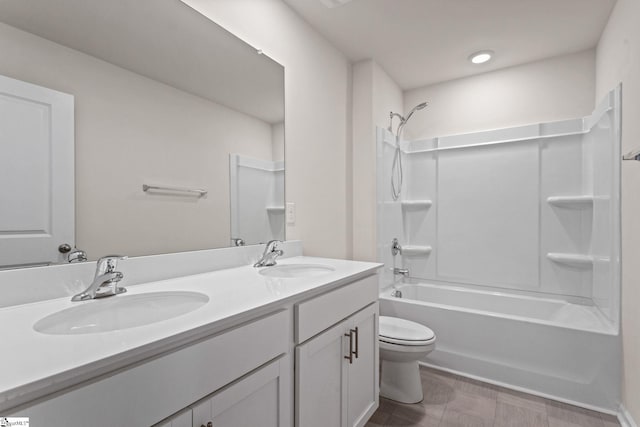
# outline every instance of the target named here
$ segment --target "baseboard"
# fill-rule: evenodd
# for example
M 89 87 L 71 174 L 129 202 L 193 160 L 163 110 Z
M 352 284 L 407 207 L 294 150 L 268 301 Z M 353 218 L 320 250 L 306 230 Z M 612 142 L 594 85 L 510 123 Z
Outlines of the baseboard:
M 638 427 L 638 426 L 634 420 L 631 415 L 621 403 L 617 417 L 619 422 L 621 426 L 622 427 Z

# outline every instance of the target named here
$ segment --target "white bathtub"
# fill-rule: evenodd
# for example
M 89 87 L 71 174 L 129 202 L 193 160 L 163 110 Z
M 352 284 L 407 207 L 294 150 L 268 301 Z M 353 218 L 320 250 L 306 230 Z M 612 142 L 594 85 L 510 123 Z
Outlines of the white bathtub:
M 402 292 L 402 298 L 391 297 L 391 287 L 381 293 L 380 298 L 380 314 L 400 317 L 424 324 L 434 330 L 437 336 L 436 349 L 422 361 L 427 365 L 590 408 L 615 413 L 620 399 L 618 387 L 620 372 L 620 338 L 597 308 L 548 299 L 426 284 L 402 284 L 395 287 Z

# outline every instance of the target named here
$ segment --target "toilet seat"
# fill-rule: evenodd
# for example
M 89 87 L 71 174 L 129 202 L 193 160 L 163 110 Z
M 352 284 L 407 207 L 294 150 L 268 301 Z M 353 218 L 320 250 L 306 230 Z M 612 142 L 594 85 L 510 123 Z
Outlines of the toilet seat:
M 391 344 L 405 346 L 423 346 L 431 344 L 435 341 L 435 333 L 427 327 L 418 323 L 403 319 L 386 316 L 379 316 L 379 341 Z

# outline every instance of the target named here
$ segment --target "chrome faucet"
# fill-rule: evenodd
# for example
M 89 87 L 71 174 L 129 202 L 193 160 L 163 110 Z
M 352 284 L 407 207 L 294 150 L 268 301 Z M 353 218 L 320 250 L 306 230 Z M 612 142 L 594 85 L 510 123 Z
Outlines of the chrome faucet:
M 254 265 L 255 268 L 262 267 L 272 266 L 276 265 L 276 258 L 283 255 L 283 250 L 277 249 L 277 245 L 282 242 L 279 240 L 270 240 L 266 245 L 264 252 L 261 257 Z
M 117 265 L 117 260 L 127 259 L 127 256 L 110 255 L 100 258 L 97 262 L 95 276 L 91 285 L 84 291 L 72 297 L 72 301 L 82 301 L 116 295 L 126 292 L 126 288 L 117 286 L 118 282 L 122 280 L 124 276 L 121 272 L 115 270 Z
M 87 261 L 87 256 L 85 251 L 75 248 L 72 251 L 67 254 L 67 262 L 70 263 L 79 262 L 83 262 Z

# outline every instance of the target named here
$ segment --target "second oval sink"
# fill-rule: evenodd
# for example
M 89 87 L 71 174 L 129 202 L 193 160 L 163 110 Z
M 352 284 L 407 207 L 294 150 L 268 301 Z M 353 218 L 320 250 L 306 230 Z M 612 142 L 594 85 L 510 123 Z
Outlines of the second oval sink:
M 259 274 L 270 277 L 289 278 L 295 278 L 316 277 L 331 273 L 336 270 L 332 267 L 319 264 L 289 264 L 285 265 L 278 265 L 270 267 L 266 267 L 260 270 Z
M 200 308 L 209 301 L 209 296 L 196 292 L 169 291 L 165 292 L 153 292 L 141 294 L 122 296 L 121 295 L 82 303 L 76 307 L 72 307 L 52 314 L 41 319 L 33 326 L 34 330 L 45 334 L 62 335 L 85 334 L 119 330 L 146 325 L 180 316 Z

